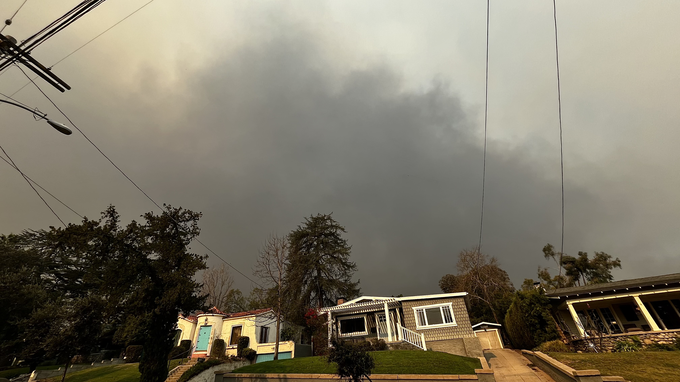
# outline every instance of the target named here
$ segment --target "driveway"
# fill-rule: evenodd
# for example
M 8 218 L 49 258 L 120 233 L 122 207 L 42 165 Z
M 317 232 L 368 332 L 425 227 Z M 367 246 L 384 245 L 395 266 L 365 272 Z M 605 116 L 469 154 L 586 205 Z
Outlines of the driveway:
M 530 362 L 525 358 L 513 350 L 507 349 L 484 350 L 484 354 L 489 363 L 491 368 L 494 372 L 494 377 L 497 382 L 555 382 L 553 379 L 536 367 L 529 367 Z

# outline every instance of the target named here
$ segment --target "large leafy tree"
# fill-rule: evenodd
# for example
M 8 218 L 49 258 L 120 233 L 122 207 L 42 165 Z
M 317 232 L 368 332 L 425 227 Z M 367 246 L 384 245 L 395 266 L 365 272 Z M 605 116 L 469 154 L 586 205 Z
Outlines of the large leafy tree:
M 538 267 L 538 278 L 543 287 L 550 289 L 594 284 L 610 282 L 614 280 L 612 273 L 613 268 L 621 268 L 621 262 L 619 258 L 612 258 L 612 256 L 604 252 L 594 252 L 594 257 L 590 259 L 587 252 L 579 251 L 576 257 L 556 252 L 554 248 L 550 243 L 543 247 L 544 258 L 549 259 L 553 259 L 557 264 L 560 270 L 559 274 L 555 276 L 551 276 L 550 272 L 545 268 Z M 529 289 L 533 279 L 527 279 L 524 287 Z
M 545 296 L 545 292 L 541 289 L 534 289 L 516 292 L 505 318 L 505 327 L 508 334 L 514 347 L 518 349 L 531 349 L 545 342 L 559 338 L 557 328 L 550 312 L 551 307 L 549 299 Z
M 166 380 L 168 371 L 167 364 L 168 356 L 173 346 L 177 317 L 180 311 L 188 312 L 202 307 L 206 298 L 200 294 L 201 285 L 192 278 L 199 271 L 206 268 L 205 257 L 189 252 L 189 243 L 200 234 L 198 223 L 201 214 L 180 208 L 167 207 L 163 214 L 157 215 L 150 212 L 143 215 L 146 223 L 142 224 L 133 221 L 125 231 L 126 243 L 137 256 L 135 263 L 131 268 L 131 274 L 136 275 L 137 279 L 125 305 L 126 321 L 115 338 L 126 342 L 141 344 L 144 348 L 140 361 L 141 382 L 160 382 Z
M 145 213 L 143 223 L 133 222 L 124 228 L 120 226 L 118 213 L 111 205 L 98 221 L 85 218 L 80 224 L 71 224 L 66 227 L 24 232 L 20 235 L 4 237 L 0 241 L 0 253 L 9 260 L 0 267 L 0 283 L 9 283 L 17 278 L 24 283 L 17 286 L 17 298 L 26 298 L 26 305 L 22 306 L 11 296 L 3 296 L 9 304 L 2 304 L 11 330 L 1 331 L 3 347 L 34 364 L 44 357 L 57 357 L 66 362 L 74 355 L 87 355 L 90 351 L 111 346 L 114 340 L 121 344 L 136 343 L 144 345 L 146 350 L 140 364 L 143 381 L 163 381 L 167 376 L 167 357 L 173 343 L 174 329 L 179 312 L 203 308 L 199 285 L 193 279 L 194 274 L 205 267 L 205 258 L 189 252 L 188 245 L 199 232 L 197 224 L 200 214 L 179 208 L 167 207 L 162 214 Z M 15 260 L 23 255 L 24 263 Z
M 454 275 L 450 274 L 444 275 L 439 282 L 440 289 L 445 293 L 458 292 L 468 292 L 470 299 L 470 317 L 472 322 L 493 321 L 501 324 L 512 299 L 514 287 L 506 271 L 500 268 L 498 261 L 495 257 L 491 257 L 482 253 L 476 249 L 460 251 L 457 267 L 458 273 Z
M 350 260 L 351 247 L 342 236 L 346 232 L 345 228 L 333 219 L 331 215 L 319 214 L 305 218 L 305 223 L 289 234 L 289 259 L 286 270 L 285 284 L 287 289 L 286 295 L 292 297 L 292 306 L 291 311 L 299 312 L 300 318 L 307 308 L 313 307 L 318 308 L 334 304 L 338 297 L 353 298 L 359 295 L 360 291 L 358 286 L 359 282 L 352 281 L 352 277 L 357 268 L 355 263 Z

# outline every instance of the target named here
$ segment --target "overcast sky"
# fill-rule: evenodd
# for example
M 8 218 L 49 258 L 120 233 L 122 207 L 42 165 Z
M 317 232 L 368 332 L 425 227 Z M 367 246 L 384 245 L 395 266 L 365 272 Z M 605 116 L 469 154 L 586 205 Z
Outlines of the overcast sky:
M 485 2 L 481 0 L 433 1 L 290 1 L 156 0 L 52 69 L 73 88 L 62 94 L 40 80 L 36 82 L 109 157 L 157 201 L 203 212 L 201 240 L 250 277 L 258 250 L 269 234 L 287 234 L 311 214 L 330 213 L 346 228 L 363 294 L 376 295 L 437 293 L 440 276 L 454 272 L 458 251 L 478 245 L 482 182 L 485 40 Z M 680 52 L 678 48 L 680 1 L 559 1 L 558 12 L 563 111 L 566 210 L 565 253 L 604 251 L 622 260 L 623 269 L 614 272 L 618 280 L 680 271 L 679 149 Z M 516 285 L 536 275 L 537 266 L 552 266 L 540 252 L 545 243 L 560 244 L 560 165 L 552 1 L 541 0 L 491 1 L 487 176 L 483 252 L 497 257 Z M 95 219 L 110 204 L 115 205 L 126 222 L 156 208 L 78 133 L 64 137 L 20 109 L 1 104 L 0 144 L 25 173 L 81 214 Z M 0 234 L 16 233 L 60 224 L 17 172 L 0 161 Z M 48 67 L 141 6 L 140 0 L 110 0 L 33 51 L 33 56 Z M 29 0 L 3 33 L 24 40 L 81 1 Z M 31 85 L 13 97 L 65 123 L 63 116 Z M 12 94 L 27 82 L 20 70 L 11 67 L 0 75 L 0 93 Z M 46 199 L 66 223 L 79 223 L 79 218 L 45 194 Z M 24 0 L 3 0 L 0 18 L 9 18 Z M 254 285 L 236 274 L 237 286 L 247 292 Z M 208 252 L 196 243 L 191 249 L 202 254 Z

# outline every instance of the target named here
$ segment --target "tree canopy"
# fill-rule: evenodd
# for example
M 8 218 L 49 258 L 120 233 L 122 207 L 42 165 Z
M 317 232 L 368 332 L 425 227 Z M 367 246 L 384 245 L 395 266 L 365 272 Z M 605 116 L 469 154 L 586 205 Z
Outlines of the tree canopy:
M 337 297 L 353 298 L 359 295 L 358 281 L 352 281 L 353 275 L 357 268 L 355 263 L 350 260 L 351 247 L 342 236 L 346 232 L 345 228 L 336 222 L 331 215 L 318 214 L 305 219 L 304 223 L 288 235 L 289 247 L 289 259 L 286 270 L 285 285 L 287 290 L 286 295 L 293 298 L 291 302 L 300 316 L 310 307 L 321 307 L 335 304 Z
M 440 289 L 445 293 L 458 292 L 468 292 L 470 299 L 470 318 L 473 323 L 485 321 L 491 321 L 501 323 L 512 298 L 514 287 L 506 271 L 501 269 L 496 258 L 484 254 L 475 249 L 470 250 L 464 250 L 460 252 L 457 267 L 458 273 L 454 275 L 450 274 L 444 275 L 439 282 Z
M 142 224 L 134 221 L 124 227 L 120 227 L 118 214 L 112 205 L 96 220 L 85 219 L 79 224 L 70 224 L 66 227 L 26 231 L 19 235 L 3 236 L 0 240 L 0 255 L 9 259 L 0 269 L 0 284 L 20 279 L 15 296 L 2 296 L 12 301 L 2 304 L 11 330 L 1 330 L 3 355 L 15 355 L 35 363 L 44 357 L 57 357 L 67 362 L 75 355 L 86 355 L 92 351 L 110 348 L 115 345 L 140 344 L 146 348 L 140 364 L 141 381 L 163 381 L 167 376 L 167 356 L 173 345 L 174 329 L 179 312 L 204 308 L 199 284 L 193 280 L 194 274 L 205 267 L 205 258 L 189 252 L 188 245 L 200 232 L 197 223 L 201 214 L 167 205 L 162 214 L 145 213 Z M 11 260 L 24 255 L 25 263 Z

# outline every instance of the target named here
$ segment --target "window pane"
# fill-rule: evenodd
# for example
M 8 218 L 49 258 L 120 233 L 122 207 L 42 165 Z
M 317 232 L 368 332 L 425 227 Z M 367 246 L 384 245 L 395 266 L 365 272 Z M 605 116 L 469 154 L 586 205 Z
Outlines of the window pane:
M 345 319 L 340 321 L 340 332 L 343 334 L 366 332 L 365 326 L 365 322 L 363 317 L 357 317 L 359 318 Z
M 268 337 L 269 327 L 263 326 L 265 327 L 261 327 L 260 336 L 260 343 L 268 343 Z
M 444 322 L 441 314 L 441 310 L 439 306 L 435 308 L 429 308 L 425 310 L 428 325 L 434 325 L 443 324 Z
M 240 326 L 234 326 L 233 328 L 232 326 L 232 331 L 230 339 L 230 345 L 236 345 L 238 344 L 238 340 L 241 335 L 241 331 L 242 327 Z
M 444 314 L 444 321 L 447 323 L 452 323 L 453 321 L 453 316 L 451 310 L 449 306 L 445 306 L 441 308 Z
M 605 320 L 606 325 L 608 326 L 611 333 L 621 333 L 621 330 L 619 326 L 616 322 L 616 320 L 613 315 L 609 308 L 601 308 L 600 311 Z
M 417 309 L 416 311 L 417 325 L 420 326 L 426 326 L 427 324 L 425 318 L 424 310 L 422 309 Z

